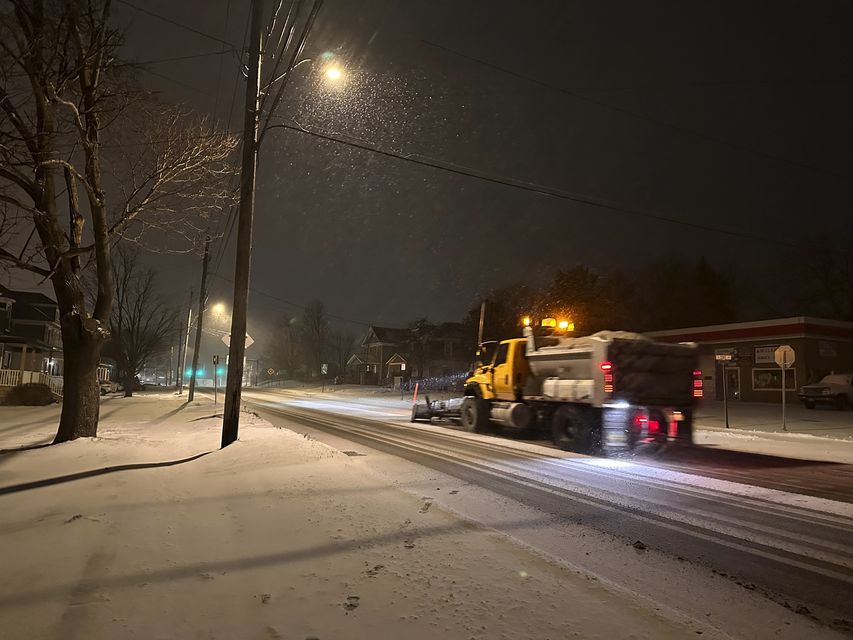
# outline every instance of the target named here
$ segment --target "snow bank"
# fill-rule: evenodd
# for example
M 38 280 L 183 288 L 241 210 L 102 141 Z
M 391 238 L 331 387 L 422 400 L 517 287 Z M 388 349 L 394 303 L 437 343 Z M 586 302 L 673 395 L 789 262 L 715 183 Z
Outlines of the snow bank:
M 0 507 L 2 511 L 0 559 L 5 578 L 0 585 L 2 636 L 14 638 L 438 638 L 624 638 L 685 638 L 710 627 L 673 620 L 587 577 L 557 566 L 486 529 L 477 528 L 436 507 L 431 499 L 407 495 L 359 469 L 357 450 L 347 454 L 244 414 L 239 442 L 219 451 L 219 418 L 208 399 L 188 405 L 167 394 L 104 402 L 105 419 L 98 438 L 0 455 Z M 12 419 L 0 412 L 18 442 L 49 429 L 32 414 Z

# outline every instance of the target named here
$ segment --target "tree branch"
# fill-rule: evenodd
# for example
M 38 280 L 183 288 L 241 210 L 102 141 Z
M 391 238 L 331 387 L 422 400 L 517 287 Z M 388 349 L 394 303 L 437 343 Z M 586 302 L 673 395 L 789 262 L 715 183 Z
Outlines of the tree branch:
M 83 175 L 68 161 L 61 159 L 51 159 L 40 162 L 38 166 L 56 166 L 61 167 L 66 171 L 70 172 L 76 179 L 82 183 L 90 198 L 99 203 L 101 202 L 101 198 L 97 192 Z
M 15 267 L 35 273 L 44 277 L 48 277 L 51 273 L 51 271 L 37 266 L 18 258 L 13 254 L 2 248 L 0 248 L 0 261 L 8 262 L 14 265 Z

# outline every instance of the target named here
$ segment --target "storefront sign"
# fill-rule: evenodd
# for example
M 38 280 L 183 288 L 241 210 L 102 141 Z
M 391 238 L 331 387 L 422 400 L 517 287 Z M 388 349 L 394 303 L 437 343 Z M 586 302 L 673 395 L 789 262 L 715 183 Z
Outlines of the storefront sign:
M 775 351 L 779 345 L 773 345 L 759 346 L 754 348 L 754 364 L 775 364 Z
M 722 349 L 715 349 L 715 360 L 719 362 L 733 362 L 737 361 L 738 354 L 737 349 L 731 348 L 724 348 Z

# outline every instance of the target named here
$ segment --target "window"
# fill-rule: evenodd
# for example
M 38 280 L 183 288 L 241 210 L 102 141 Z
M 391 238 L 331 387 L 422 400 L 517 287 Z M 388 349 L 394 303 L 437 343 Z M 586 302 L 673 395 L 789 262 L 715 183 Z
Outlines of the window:
M 753 391 L 774 391 L 781 392 L 782 386 L 782 370 L 778 367 L 774 368 L 752 368 L 752 385 Z M 794 368 L 786 369 L 785 380 L 785 386 L 787 391 L 794 391 L 797 389 L 796 380 L 796 371 Z
M 0 332 L 9 332 L 11 329 L 11 303 L 7 302 L 0 302 Z
M 508 350 L 509 344 L 505 343 L 504 344 L 500 344 L 496 353 L 494 364 L 496 366 L 506 363 L 508 354 Z

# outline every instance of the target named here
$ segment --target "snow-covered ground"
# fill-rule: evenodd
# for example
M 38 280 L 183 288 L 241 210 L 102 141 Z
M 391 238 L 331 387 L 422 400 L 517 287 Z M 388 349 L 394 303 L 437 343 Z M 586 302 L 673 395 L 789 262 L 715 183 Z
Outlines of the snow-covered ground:
M 712 626 L 674 614 L 588 576 L 549 561 L 492 530 L 474 525 L 438 507 L 431 499 L 405 493 L 359 469 L 357 458 L 245 414 L 238 443 L 219 451 L 219 421 L 208 397 L 189 405 L 169 394 L 144 394 L 130 399 L 106 399 L 98 438 L 27 450 L 15 448 L 50 441 L 58 409 L 0 407 L 0 508 L 2 512 L 0 556 L 0 636 L 14 638 L 656 638 L 720 637 Z

